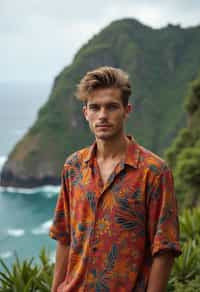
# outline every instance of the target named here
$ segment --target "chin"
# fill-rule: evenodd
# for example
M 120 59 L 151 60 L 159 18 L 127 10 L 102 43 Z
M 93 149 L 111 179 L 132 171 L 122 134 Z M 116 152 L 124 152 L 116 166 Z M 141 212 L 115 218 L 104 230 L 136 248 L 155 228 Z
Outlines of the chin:
M 98 139 L 105 140 L 109 140 L 113 138 L 114 136 L 115 138 L 115 134 L 111 133 L 113 134 L 109 133 L 95 133 L 95 137 Z

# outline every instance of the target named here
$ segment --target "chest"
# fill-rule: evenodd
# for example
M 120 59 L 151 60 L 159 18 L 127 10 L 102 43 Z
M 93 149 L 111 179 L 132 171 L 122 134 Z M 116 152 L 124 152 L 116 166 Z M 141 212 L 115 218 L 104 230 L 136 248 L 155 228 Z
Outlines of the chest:
M 117 161 L 111 160 L 113 161 L 103 162 L 99 161 L 98 160 L 97 165 L 101 179 L 104 185 L 105 185 L 111 175 L 114 171 L 116 167 L 119 163 L 119 161 Z
M 118 228 L 119 227 L 123 229 L 124 223 L 129 228 L 129 221 L 131 226 L 133 221 L 136 221 L 136 225 L 139 226 L 144 223 L 143 220 L 145 217 L 145 182 L 144 184 L 145 179 L 141 176 L 141 172 L 136 169 L 129 167 L 125 167 L 119 162 L 118 164 L 114 163 L 99 165 L 95 164 L 93 168 L 89 167 L 84 169 L 81 176 L 76 175 L 76 173 L 73 173 L 73 184 L 71 179 L 71 182 L 69 186 L 69 196 L 70 222 L 74 225 L 74 229 L 77 229 L 78 224 L 83 224 L 85 229 L 85 224 L 88 226 L 93 226 L 94 222 L 107 218 L 108 222 L 108 225 L 113 224 Z M 103 187 L 100 181 L 104 182 Z M 101 178 L 100 175 L 100 169 L 101 171 Z M 140 221 L 141 218 L 142 224 Z
M 68 184 L 69 191 L 70 207 L 74 212 L 78 214 L 86 212 L 86 213 L 90 213 L 91 209 L 95 210 L 100 201 L 102 205 L 106 200 L 106 205 L 114 206 L 116 203 L 123 202 L 133 204 L 137 201 L 143 201 L 145 198 L 146 186 L 148 185 L 146 182 L 146 175 L 138 169 L 131 167 L 128 165 L 124 165 L 122 161 L 111 161 L 102 163 L 95 160 L 93 166 L 83 167 L 81 173 L 72 168 L 69 174 L 69 186 Z

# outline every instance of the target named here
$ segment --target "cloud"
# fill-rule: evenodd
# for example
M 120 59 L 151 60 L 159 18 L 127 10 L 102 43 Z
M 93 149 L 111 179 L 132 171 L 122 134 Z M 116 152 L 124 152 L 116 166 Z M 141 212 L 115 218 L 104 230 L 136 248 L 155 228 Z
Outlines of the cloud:
M 138 1 L 134 0 L 110 0 L 94 1 L 90 0 L 80 1 L 76 0 L 72 1 L 61 0 L 57 1 L 53 0 L 0 0 L 0 40 L 1 44 L 0 53 L 0 63 L 1 61 L 0 76 L 0 80 L 52 80 L 59 71 L 65 66 L 71 62 L 74 55 L 79 48 L 89 39 L 112 21 L 127 17 L 133 17 L 148 25 L 158 28 L 169 23 L 181 24 L 183 26 L 195 25 L 199 23 L 199 13 L 200 3 L 194 0 L 190 1 L 182 0 L 167 0 L 163 2 L 156 0 L 148 1 L 142 0 Z

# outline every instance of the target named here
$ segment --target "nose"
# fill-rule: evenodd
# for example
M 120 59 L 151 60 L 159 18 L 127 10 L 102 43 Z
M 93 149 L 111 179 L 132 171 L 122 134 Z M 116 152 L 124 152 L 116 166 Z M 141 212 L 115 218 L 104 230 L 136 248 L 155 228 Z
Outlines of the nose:
M 99 119 L 103 119 L 107 118 L 107 112 L 105 108 L 103 107 L 102 106 L 99 112 Z

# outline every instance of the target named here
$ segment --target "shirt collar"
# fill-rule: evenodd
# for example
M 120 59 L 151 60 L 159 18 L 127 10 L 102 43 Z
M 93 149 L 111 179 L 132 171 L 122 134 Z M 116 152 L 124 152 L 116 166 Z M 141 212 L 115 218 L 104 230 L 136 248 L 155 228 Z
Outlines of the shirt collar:
M 97 143 L 95 140 L 94 143 L 89 147 L 88 148 L 88 152 L 85 157 L 84 159 L 84 163 L 88 163 L 90 165 L 92 164 L 94 156 L 95 156 Z
M 126 136 L 130 139 L 130 143 L 128 145 L 125 157 L 125 159 L 124 163 L 130 166 L 137 168 L 138 166 L 139 159 L 140 155 L 140 150 L 139 146 L 136 141 L 134 137 L 130 135 L 128 135 Z
M 138 145 L 136 142 L 134 137 L 130 135 L 127 135 L 128 139 L 129 137 L 130 142 L 128 145 L 126 152 L 124 163 L 135 168 L 137 168 L 140 155 L 140 150 Z M 94 142 L 88 149 L 88 153 L 87 153 L 85 158 L 84 161 L 85 165 L 87 162 L 90 167 L 93 163 L 93 160 L 95 156 L 96 151 L 97 143 L 95 140 Z

